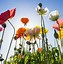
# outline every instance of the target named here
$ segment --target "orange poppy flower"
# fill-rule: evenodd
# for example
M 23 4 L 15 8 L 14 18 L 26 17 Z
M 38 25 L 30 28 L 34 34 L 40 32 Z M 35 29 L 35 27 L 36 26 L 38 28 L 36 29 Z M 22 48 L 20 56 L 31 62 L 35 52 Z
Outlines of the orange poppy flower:
M 24 36 L 24 31 L 25 33 L 26 29 L 22 27 L 18 29 L 16 33 L 16 38 L 20 38 L 20 37 Z
M 37 50 L 38 52 L 42 52 L 43 50 L 43 48 L 38 48 Z
M 21 22 L 26 25 L 29 21 L 29 19 L 24 17 L 22 19 L 21 17 Z

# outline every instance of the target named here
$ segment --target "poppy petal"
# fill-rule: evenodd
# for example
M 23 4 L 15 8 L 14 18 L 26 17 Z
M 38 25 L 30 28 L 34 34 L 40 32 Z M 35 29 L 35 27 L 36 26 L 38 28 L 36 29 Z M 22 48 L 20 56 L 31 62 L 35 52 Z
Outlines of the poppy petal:
M 23 24 L 27 24 L 29 21 L 29 19 L 24 17 L 22 19 L 21 17 L 21 21 Z
M 62 25 L 63 27 L 63 19 L 59 18 L 57 21 L 61 28 Z
M 13 18 L 15 16 L 16 8 L 12 9 L 10 11 L 10 18 Z
M 6 23 L 4 22 L 7 21 L 9 19 L 10 15 L 10 14 L 9 10 L 6 11 L 2 13 L 1 12 L 0 19 L 0 24 Z
M 16 35 L 18 38 L 24 35 L 24 33 L 26 30 L 26 29 L 22 27 L 20 28 L 16 31 Z
M 59 27 L 57 23 L 53 25 L 53 28 L 57 30 L 59 30 Z

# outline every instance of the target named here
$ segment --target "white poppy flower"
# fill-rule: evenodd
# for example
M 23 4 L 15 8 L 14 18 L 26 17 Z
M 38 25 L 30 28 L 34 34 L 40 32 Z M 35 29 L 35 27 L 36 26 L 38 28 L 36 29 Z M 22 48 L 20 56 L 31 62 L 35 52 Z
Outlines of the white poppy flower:
M 47 7 L 43 10 L 47 12 L 43 14 L 45 15 L 48 15 L 49 11 L 49 9 Z
M 52 11 L 49 15 L 49 19 L 53 21 L 56 21 L 59 17 L 59 13 L 56 9 L 55 11 Z
M 43 8 L 38 5 L 36 9 L 36 10 L 39 15 L 47 15 L 49 11 L 47 7 L 43 9 Z

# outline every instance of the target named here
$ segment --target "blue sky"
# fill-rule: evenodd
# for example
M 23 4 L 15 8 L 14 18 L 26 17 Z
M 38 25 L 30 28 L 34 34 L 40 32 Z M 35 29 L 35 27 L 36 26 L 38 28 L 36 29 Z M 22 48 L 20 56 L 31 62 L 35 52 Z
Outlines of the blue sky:
M 28 17 L 30 21 L 29 22 L 27 26 L 27 27 L 31 27 L 29 28 L 36 26 L 36 25 L 40 25 L 40 17 L 37 13 L 35 9 L 36 9 L 37 5 L 41 2 L 43 4 L 43 8 L 48 7 L 49 11 L 50 12 L 54 10 L 58 10 L 60 13 L 60 18 L 63 18 L 63 0 L 0 0 L 0 13 L 1 13 L 9 9 L 16 8 L 16 14 L 14 18 L 10 20 L 14 26 L 16 30 L 20 27 L 24 26 L 20 21 L 21 18 L 24 17 Z M 11 36 L 13 32 L 13 30 L 9 23 L 7 21 L 6 23 L 7 25 L 4 36 L 4 40 L 2 44 L 2 49 L 1 47 L 0 53 L 2 53 L 4 58 L 5 58 L 8 48 L 10 42 Z M 49 17 L 44 17 L 45 25 L 46 27 L 49 31 L 47 35 L 48 39 L 48 42 L 52 44 L 53 46 L 56 45 L 55 42 L 55 40 L 53 36 L 53 28 L 52 27 L 55 22 L 52 22 L 52 21 L 47 18 Z M 14 50 L 13 50 L 15 42 L 16 41 L 13 41 L 9 56 L 13 55 Z M 0 33 L 0 38 L 1 36 L 1 31 Z

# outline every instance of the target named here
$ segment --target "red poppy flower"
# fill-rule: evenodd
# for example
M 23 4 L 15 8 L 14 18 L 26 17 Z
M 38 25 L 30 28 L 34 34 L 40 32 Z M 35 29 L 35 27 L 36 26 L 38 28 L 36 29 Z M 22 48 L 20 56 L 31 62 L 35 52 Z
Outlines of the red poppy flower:
M 24 17 L 25 18 L 21 18 L 21 22 L 24 24 L 27 24 L 29 21 L 29 19 Z
M 1 13 L 0 18 L 0 24 L 4 24 L 6 20 L 7 21 L 10 17 L 10 13 L 8 9 L 7 11 L 6 11 L 3 13 Z
M 9 18 L 13 18 L 15 16 L 16 8 L 14 9 L 8 10 L 2 13 L 1 12 L 0 19 L 0 24 L 4 24 Z
M 16 33 L 16 38 L 20 38 L 20 37 L 24 36 L 24 31 L 25 33 L 26 29 L 22 27 L 18 29 Z
M 16 8 L 12 9 L 10 11 L 10 18 L 13 18 L 15 16 Z

